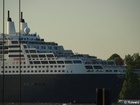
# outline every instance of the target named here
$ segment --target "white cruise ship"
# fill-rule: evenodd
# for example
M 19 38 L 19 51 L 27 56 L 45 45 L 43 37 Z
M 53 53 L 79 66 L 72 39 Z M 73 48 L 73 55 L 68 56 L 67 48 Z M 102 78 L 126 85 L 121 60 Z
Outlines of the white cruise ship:
M 72 102 L 85 103 L 94 102 L 96 99 L 96 88 L 108 88 L 111 90 L 112 102 L 117 101 L 118 96 L 122 86 L 124 80 L 124 76 L 126 72 L 126 68 L 122 65 L 116 65 L 113 60 L 102 60 L 97 58 L 97 57 L 86 54 L 75 54 L 70 50 L 66 50 L 61 46 L 54 42 L 47 42 L 38 35 L 36 34 L 29 34 L 30 30 L 27 24 L 22 17 L 22 12 L 21 15 L 20 28 L 20 32 L 16 32 L 15 29 L 14 23 L 10 17 L 10 13 L 8 10 L 7 29 L 7 34 L 0 34 L 0 101 L 9 102 L 53 102 L 57 103 L 64 102 Z

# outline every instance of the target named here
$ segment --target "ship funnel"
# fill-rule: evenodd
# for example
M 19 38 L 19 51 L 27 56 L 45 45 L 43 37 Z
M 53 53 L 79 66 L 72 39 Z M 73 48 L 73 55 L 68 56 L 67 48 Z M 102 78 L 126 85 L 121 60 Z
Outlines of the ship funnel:
M 30 32 L 30 28 L 29 30 L 27 23 L 24 21 L 23 17 L 23 13 L 21 11 L 21 15 L 20 26 L 20 30 L 21 34 L 28 34 Z
M 10 11 L 8 11 L 7 26 L 7 34 L 15 34 L 16 33 L 15 28 L 15 27 L 14 23 L 10 17 Z

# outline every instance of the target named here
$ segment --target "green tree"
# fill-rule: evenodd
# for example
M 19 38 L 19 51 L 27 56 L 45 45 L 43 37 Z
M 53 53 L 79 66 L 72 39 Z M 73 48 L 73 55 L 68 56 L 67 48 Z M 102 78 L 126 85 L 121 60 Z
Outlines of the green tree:
M 120 93 L 120 98 L 127 99 L 140 99 L 140 93 L 139 95 L 140 91 L 140 83 L 139 76 L 131 71 L 134 69 L 140 69 L 140 57 L 139 53 L 136 53 L 132 55 L 129 54 L 125 56 L 125 62 L 127 67 L 126 78 L 123 84 L 123 85 L 122 89 Z
M 115 53 L 116 54 L 111 55 L 108 59 L 109 60 L 114 60 L 117 65 L 123 65 L 123 59 L 119 56 L 121 55 L 119 55 Z
M 131 68 L 130 67 L 127 71 L 126 76 L 126 78 L 123 84 L 123 87 L 120 93 L 120 98 L 125 99 L 140 99 L 140 93 L 139 95 L 140 91 L 140 86 L 139 82 L 138 75 L 133 73 Z

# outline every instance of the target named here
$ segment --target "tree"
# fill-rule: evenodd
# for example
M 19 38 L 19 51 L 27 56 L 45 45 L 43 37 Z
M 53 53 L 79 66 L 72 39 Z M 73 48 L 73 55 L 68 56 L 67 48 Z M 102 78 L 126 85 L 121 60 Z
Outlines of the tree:
M 140 93 L 139 95 L 140 91 L 140 82 L 139 77 L 138 75 L 133 73 L 132 70 L 135 69 L 140 69 L 140 57 L 139 53 L 136 53 L 131 56 L 130 54 L 129 54 L 125 56 L 125 61 L 127 68 L 126 74 L 126 78 L 123 84 L 122 90 L 121 90 L 120 94 L 120 98 L 127 99 L 140 99 Z
M 140 99 L 140 93 L 139 95 L 140 91 L 140 85 L 138 77 L 138 75 L 133 73 L 130 67 L 127 71 L 126 76 L 126 78 L 123 84 L 122 90 L 121 90 L 120 94 L 120 98 L 123 99 Z
M 123 63 L 124 65 L 123 60 L 120 56 L 121 55 L 119 55 L 115 53 L 116 54 L 111 55 L 108 59 L 109 60 L 114 60 L 117 65 L 123 65 Z

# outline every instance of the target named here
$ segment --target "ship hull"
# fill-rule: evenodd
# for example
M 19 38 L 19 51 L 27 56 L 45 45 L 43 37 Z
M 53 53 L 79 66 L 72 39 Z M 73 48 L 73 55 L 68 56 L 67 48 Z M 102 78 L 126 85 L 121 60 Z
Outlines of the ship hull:
M 3 81 L 3 76 L 0 76 L 0 101 L 9 102 L 20 102 L 18 101 L 25 102 L 34 102 L 63 103 L 67 103 L 71 102 L 78 103 L 92 103 L 96 101 L 96 88 L 109 88 L 111 92 L 111 98 L 112 102 L 113 102 L 117 101 L 119 94 L 120 91 L 124 80 L 125 79 L 116 74 L 48 74 L 46 75 L 20 75 L 22 76 L 14 75 L 5 75 Z M 4 80 L 4 84 L 3 86 L 3 82 Z M 4 93 L 3 95 L 3 91 L 4 89 Z

